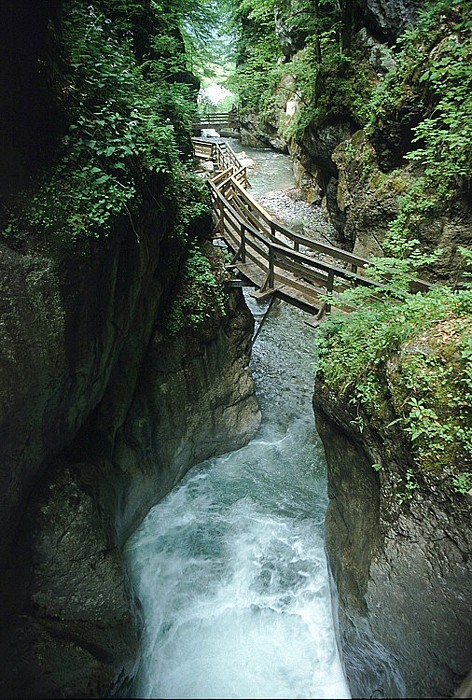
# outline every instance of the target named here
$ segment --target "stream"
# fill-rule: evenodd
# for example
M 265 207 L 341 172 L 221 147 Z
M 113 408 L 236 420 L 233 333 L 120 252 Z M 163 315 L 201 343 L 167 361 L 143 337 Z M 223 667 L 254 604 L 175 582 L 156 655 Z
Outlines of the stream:
M 145 622 L 142 659 L 133 690 L 134 697 L 189 698 L 350 698 L 337 650 L 324 545 L 324 518 L 327 505 L 325 457 L 316 429 L 311 405 L 316 361 L 313 329 L 305 325 L 305 313 L 280 301 L 273 306 L 254 343 L 251 364 L 263 417 L 259 431 L 246 448 L 197 464 L 163 501 L 153 508 L 126 546 L 126 555 L 134 586 L 142 603 Z M 271 150 L 243 149 L 256 162 L 250 177 L 254 185 L 252 193 L 257 199 L 271 190 L 293 187 L 290 159 Z M 252 299 L 248 290 L 245 296 L 258 324 L 265 312 L 265 304 Z

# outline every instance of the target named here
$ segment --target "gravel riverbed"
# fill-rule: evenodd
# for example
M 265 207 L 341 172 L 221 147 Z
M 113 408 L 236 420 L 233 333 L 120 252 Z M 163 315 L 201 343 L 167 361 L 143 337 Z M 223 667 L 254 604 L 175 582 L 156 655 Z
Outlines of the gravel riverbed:
M 271 216 L 291 230 L 313 240 L 336 245 L 337 232 L 328 220 L 327 216 L 320 205 L 310 204 L 303 200 L 299 190 L 293 188 L 288 190 L 279 190 L 266 193 L 258 198 L 259 203 L 264 207 Z

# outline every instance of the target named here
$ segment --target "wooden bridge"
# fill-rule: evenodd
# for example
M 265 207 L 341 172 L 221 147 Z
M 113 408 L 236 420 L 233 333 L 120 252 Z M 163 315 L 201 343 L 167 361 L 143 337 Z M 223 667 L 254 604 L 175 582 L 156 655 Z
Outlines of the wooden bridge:
M 210 142 L 206 139 L 193 139 L 196 158 L 213 161 L 215 168 L 215 173 L 208 183 L 210 189 L 215 223 L 214 237 L 223 239 L 233 254 L 232 262 L 228 267 L 237 270 L 247 284 L 256 288 L 254 298 L 279 297 L 315 315 L 318 319 L 331 308 L 331 301 L 338 308 L 348 310 L 341 302 L 336 303 L 339 295 L 349 287 L 361 285 L 380 290 L 385 285 L 367 277 L 365 273 L 370 261 L 339 248 L 316 241 L 292 232 L 272 218 L 251 196 L 247 190 L 248 182 L 246 170 L 230 147 L 225 143 Z M 411 279 L 411 289 L 423 292 L 430 287 L 425 281 Z M 326 302 L 326 294 L 331 295 Z
M 239 117 L 237 109 L 234 109 L 228 112 L 222 112 L 208 113 L 204 116 L 196 117 L 192 124 L 192 130 L 194 134 L 200 133 L 202 129 L 213 129 L 224 135 L 228 133 L 234 134 L 239 132 Z

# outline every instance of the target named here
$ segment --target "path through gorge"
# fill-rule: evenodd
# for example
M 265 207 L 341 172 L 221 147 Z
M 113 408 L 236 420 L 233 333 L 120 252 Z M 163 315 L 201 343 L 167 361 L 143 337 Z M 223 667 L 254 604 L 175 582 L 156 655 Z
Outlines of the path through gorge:
M 311 404 L 315 369 L 314 330 L 305 324 L 305 313 L 280 301 L 273 307 L 254 344 L 251 364 L 263 416 L 260 430 L 246 448 L 207 461 L 193 468 L 184 480 L 152 511 L 127 545 L 127 558 L 133 582 L 143 606 L 145 625 L 142 660 L 133 691 L 136 697 L 185 698 L 340 698 L 349 696 L 336 646 L 323 532 L 327 502 L 325 454 L 315 429 Z M 249 176 L 254 185 L 252 193 L 257 199 L 267 198 L 280 208 L 288 198 L 272 192 L 293 187 L 289 157 L 267 150 L 244 149 L 256 164 Z M 246 297 L 258 325 L 266 306 L 251 299 L 249 290 Z M 287 223 L 295 223 L 296 207 L 291 205 Z M 312 216 L 330 233 L 320 211 Z M 306 213 L 301 202 L 298 213 Z

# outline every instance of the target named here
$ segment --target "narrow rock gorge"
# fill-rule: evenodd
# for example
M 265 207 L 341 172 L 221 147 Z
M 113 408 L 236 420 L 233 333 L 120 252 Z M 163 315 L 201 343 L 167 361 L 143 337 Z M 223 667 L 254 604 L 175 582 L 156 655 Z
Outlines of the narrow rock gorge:
M 360 324 L 352 323 L 352 336 L 337 334 L 334 323 L 325 350 L 324 371 L 318 372 L 314 396 L 316 424 L 327 452 L 329 501 L 326 524 L 326 544 L 339 601 L 340 643 L 352 695 L 360 698 L 375 689 L 374 697 L 452 697 L 472 667 L 470 614 L 471 546 L 470 440 L 464 447 L 460 435 L 470 434 L 471 415 L 467 381 L 470 370 L 470 297 L 460 312 L 442 316 L 440 311 L 428 330 L 404 340 L 381 315 L 371 323 L 365 313 L 365 337 Z M 459 58 L 461 44 L 470 46 L 470 3 L 368 2 L 360 1 L 323 8 L 327 19 L 338 19 L 337 36 L 323 21 L 323 9 L 316 3 L 311 32 L 300 19 L 301 2 L 280 6 L 272 27 L 278 38 L 283 58 L 256 100 L 246 91 L 246 109 L 242 116 L 242 141 L 266 145 L 291 154 L 298 186 L 309 203 L 323 207 L 336 231 L 331 241 L 365 258 L 379 257 L 388 271 L 395 255 L 406 261 L 414 246 L 417 257 L 424 255 L 421 277 L 459 291 L 467 288 L 464 258 L 472 243 L 470 171 L 455 163 L 442 167 L 442 159 L 451 146 L 438 146 L 451 123 L 443 111 L 449 98 L 464 116 L 462 131 L 471 123 L 461 85 L 470 85 L 470 58 Z M 457 405 L 443 377 L 444 395 L 429 371 L 435 365 L 440 373 L 452 372 L 459 357 Z M 351 360 L 362 347 L 374 346 L 380 336 L 379 350 L 364 365 Z M 446 413 L 440 403 L 461 414 L 456 428 L 447 436 Z M 438 449 L 417 469 L 428 443 Z M 409 324 L 408 308 L 398 303 L 398 317 Z M 457 474 L 468 474 L 461 489 L 453 486 Z M 466 72 L 456 81 L 453 65 L 455 60 Z M 418 428 L 407 427 L 412 408 Z M 470 152 L 464 141 L 461 152 L 470 163 Z M 258 33 L 249 16 L 247 33 Z M 438 421 L 436 438 L 429 419 Z M 447 170 L 455 173 L 449 190 Z M 410 362 L 418 368 L 410 376 Z
M 108 40 L 115 52 L 103 80 L 120 82 L 123 62 L 136 60 L 122 48 L 119 21 L 128 21 L 112 3 L 41 3 L 40 9 L 23 2 L 5 4 L 1 13 L 9 32 L 2 81 L 11 98 L 2 123 L 12 149 L 3 154 L 2 235 L 0 242 L 0 332 L 1 342 L 0 389 L 2 570 L 1 593 L 2 697 L 96 697 L 125 693 L 139 657 L 140 612 L 121 559 L 122 545 L 153 504 L 163 497 L 192 465 L 210 456 L 243 446 L 256 430 L 261 419 L 248 367 L 253 320 L 238 289 L 226 294 L 225 305 L 200 325 L 169 330 L 167 319 L 181 289 L 182 270 L 190 250 L 202 250 L 212 228 L 211 218 L 191 174 L 184 188 L 194 193 L 197 210 L 191 214 L 171 187 L 182 168 L 175 154 L 172 169 L 151 168 L 140 150 L 146 138 L 125 147 L 106 130 L 108 120 L 115 131 L 128 126 L 134 93 L 128 66 L 125 103 L 117 101 L 111 114 L 94 93 L 95 85 L 76 74 L 90 54 L 70 60 L 66 49 L 77 51 L 75 32 L 88 31 L 89 41 L 84 50 L 102 56 Z M 154 21 L 145 2 L 126 30 L 134 32 L 136 57 L 150 56 L 153 33 L 169 28 Z M 61 142 L 66 146 L 83 127 L 77 142 L 82 162 L 70 164 L 58 175 L 55 169 Z M 100 194 L 100 188 L 117 182 L 117 194 L 131 185 L 133 194 L 120 213 L 113 213 L 111 189 Z M 189 134 L 182 132 L 179 152 L 189 154 Z M 168 138 L 171 133 L 166 125 L 157 133 Z M 224 263 L 214 258 L 215 276 Z M 95 227 L 108 223 L 107 236 Z M 79 177 L 69 193 L 69 177 Z M 178 51 L 183 43 L 173 28 Z M 74 116 L 75 100 L 81 103 L 79 114 Z M 182 72 L 180 80 L 196 81 Z M 23 116 L 29 107 L 37 113 Z M 95 129 L 95 141 L 86 129 Z M 80 125 L 88 117 L 92 125 Z
M 92 697 L 127 696 L 139 663 L 143 615 L 121 556 L 125 543 L 154 504 L 163 499 L 195 463 L 245 446 L 258 429 L 261 416 L 249 367 L 254 323 L 240 289 L 230 287 L 223 255 L 212 244 L 213 223 L 207 188 L 196 172 L 190 132 L 200 84 L 192 71 L 192 39 L 218 35 L 205 14 L 214 4 L 145 0 L 43 0 L 5 0 L 0 11 L 0 82 L 5 100 L 0 129 L 7 145 L 0 155 L 0 513 L 2 697 Z M 342 659 L 351 694 L 356 697 L 451 697 L 472 668 L 470 605 L 471 559 L 471 320 L 470 273 L 472 235 L 470 98 L 471 0 L 250 1 L 229 3 L 239 32 L 235 47 L 242 144 L 269 147 L 292 157 L 297 192 L 324 222 L 321 238 L 369 260 L 368 274 L 376 275 L 378 298 L 359 293 L 339 306 L 350 314 L 331 315 L 317 330 L 320 367 L 314 387 L 313 412 L 327 457 L 329 500 L 325 530 Z M 411 293 L 414 276 L 422 278 L 423 295 Z
M 147 331 L 141 326 L 145 318 L 140 312 L 134 322 L 142 328 L 142 340 L 135 327 L 116 357 L 109 360 L 111 370 L 101 398 L 95 407 L 86 392 L 80 395 L 83 404 L 89 409 L 76 434 L 33 476 L 24 469 L 34 485 L 18 504 L 25 514 L 13 534 L 13 546 L 4 566 L 2 598 L 5 604 L 2 649 L 5 661 L 2 685 L 5 695 L 47 697 L 65 693 L 69 696 L 101 696 L 124 692 L 137 661 L 140 624 L 139 607 L 130 590 L 120 554 L 124 542 L 153 504 L 162 498 L 192 465 L 208 457 L 243 446 L 257 429 L 260 419 L 253 383 L 246 370 L 253 321 L 239 294 L 234 293 L 228 318 L 215 320 L 203 335 L 195 333 L 169 342 L 162 342 L 151 315 Z M 37 433 L 42 437 L 56 426 L 47 423 L 38 408 Z M 10 433 L 9 447 L 22 432 L 17 428 Z M 90 337 L 92 344 L 100 344 L 100 336 Z M 61 377 L 55 377 L 55 386 L 61 388 Z

